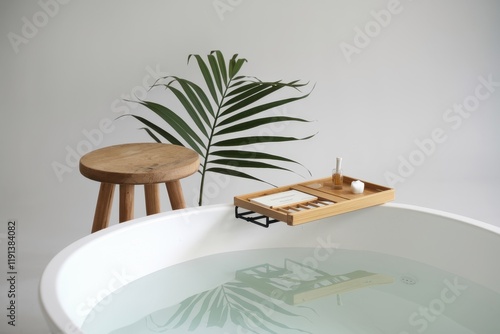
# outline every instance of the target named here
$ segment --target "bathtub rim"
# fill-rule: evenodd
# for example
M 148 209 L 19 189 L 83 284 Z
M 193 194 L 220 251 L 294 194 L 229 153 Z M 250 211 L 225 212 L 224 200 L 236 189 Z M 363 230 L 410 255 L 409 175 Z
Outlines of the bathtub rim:
M 53 257 L 44 270 L 40 280 L 38 295 L 43 314 L 50 327 L 57 333 L 82 333 L 77 325 L 72 321 L 70 317 L 63 308 L 58 295 L 55 282 L 57 282 L 59 271 L 66 261 L 70 260 L 71 256 L 82 247 L 88 245 L 94 241 L 105 238 L 112 233 L 125 233 L 129 230 L 139 228 L 141 224 L 152 224 L 165 218 L 185 213 L 191 213 L 199 211 L 201 209 L 208 213 L 212 211 L 226 210 L 235 206 L 231 204 L 215 204 L 201 207 L 195 207 L 179 210 L 160 213 L 153 216 L 148 216 L 135 219 L 121 224 L 117 224 L 92 234 L 88 235 L 73 242 L 64 248 Z M 390 208 L 428 214 L 450 219 L 456 222 L 474 227 L 494 234 L 500 237 L 500 228 L 490 224 L 471 218 L 439 210 L 421 207 L 415 205 L 396 203 L 387 203 L 381 206 Z M 290 225 L 289 228 L 297 228 Z

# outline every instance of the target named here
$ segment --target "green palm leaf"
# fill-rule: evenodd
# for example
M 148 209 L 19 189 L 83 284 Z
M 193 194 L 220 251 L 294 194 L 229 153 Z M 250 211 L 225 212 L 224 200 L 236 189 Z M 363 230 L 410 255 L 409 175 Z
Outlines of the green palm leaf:
M 214 172 L 216 173 L 243 178 L 262 182 L 270 185 L 274 187 L 276 187 L 275 185 L 270 183 L 266 181 L 242 172 L 232 169 L 223 168 L 217 167 L 211 167 L 206 169 L 206 171 Z
M 186 97 L 193 105 L 200 116 L 205 122 L 208 126 L 212 126 L 208 115 L 214 116 L 214 112 L 211 104 L 208 98 L 201 88 L 197 85 L 187 80 L 176 77 L 172 77 L 173 79 L 169 84 L 173 82 L 178 82 L 181 87 L 186 95 Z
M 227 86 L 228 82 L 227 71 L 223 54 L 218 50 L 216 50 L 211 52 L 211 54 L 214 54 L 215 53 L 220 71 L 221 76 L 224 82 L 224 85 Z
M 155 133 L 148 128 L 140 128 L 140 130 L 145 130 L 153 139 L 154 140 L 158 143 L 161 143 L 161 141 L 155 134 Z
M 180 104 L 185 114 L 175 112 L 170 108 L 151 101 L 137 101 L 156 114 L 170 127 L 167 129 L 139 115 L 130 115 L 146 126 L 142 128 L 158 143 L 161 138 L 173 144 L 189 147 L 196 151 L 202 158 L 199 171 L 201 175 L 199 199 L 199 205 L 202 205 L 203 192 L 206 173 L 211 172 L 272 184 L 250 174 L 237 170 L 238 167 L 249 169 L 274 169 L 295 172 L 290 168 L 263 161 L 268 160 L 281 163 L 304 166 L 290 159 L 267 153 L 242 151 L 238 147 L 255 143 L 304 140 L 313 137 L 309 136 L 303 138 L 283 136 L 252 136 L 230 137 L 235 133 L 250 129 L 254 129 L 278 122 L 310 122 L 302 118 L 287 116 L 273 116 L 269 115 L 258 118 L 252 117 L 277 107 L 303 99 L 311 93 L 301 94 L 298 89 L 308 84 L 295 80 L 288 82 L 278 81 L 263 81 L 257 78 L 238 74 L 247 60 L 234 54 L 227 63 L 222 52 L 216 50 L 210 52 L 205 61 L 200 55 L 192 54 L 188 56 L 187 63 L 194 57 L 203 79 L 206 89 L 191 81 L 175 76 L 168 76 L 158 79 L 152 87 L 163 86 Z M 274 93 L 289 89 L 297 91 L 301 95 L 275 100 L 269 99 Z M 230 310 L 223 309 L 227 317 Z M 224 147 L 228 149 L 217 150 L 216 147 Z M 212 155 L 221 157 L 213 160 Z
M 233 90 L 225 96 L 227 97 L 234 96 L 221 106 L 226 107 L 228 106 L 244 100 L 254 95 L 272 87 L 272 86 L 259 83 L 251 83 L 251 84 L 240 87 L 234 91 L 239 91 L 233 94 Z M 260 97 L 253 97 L 257 100 L 265 96 L 264 94 Z M 245 106 L 254 101 L 251 101 L 242 106 Z M 266 94 L 269 95 L 272 91 Z M 238 109 L 240 108 L 235 108 Z
M 195 123 L 200 131 L 207 137 L 209 136 L 202 122 L 198 112 L 193 106 L 190 101 L 192 101 L 193 103 L 197 103 L 196 99 L 194 102 L 193 102 L 190 95 L 185 95 L 174 87 L 169 86 L 168 89 L 170 89 L 178 99 L 191 117 L 191 118 Z M 207 119 L 208 123 L 209 125 L 209 121 Z
M 293 160 L 279 156 L 261 152 L 248 151 L 236 150 L 222 150 L 218 151 L 215 151 L 210 154 L 212 155 L 231 158 L 252 159 L 266 159 L 283 161 L 296 163 Z
M 162 105 L 155 103 L 147 101 L 140 101 L 139 103 L 145 106 L 158 115 L 170 125 L 191 147 L 201 155 L 203 155 L 198 145 L 199 144 L 202 148 L 206 148 L 204 143 L 201 139 L 184 120 L 168 108 Z
M 234 95 L 240 94 L 253 88 L 262 85 L 258 82 L 242 80 L 237 82 L 236 82 L 230 87 L 235 89 L 233 89 L 226 94 L 226 98 Z M 237 88 L 233 88 L 235 87 L 237 87 Z
M 293 171 L 287 168 L 253 160 L 248 160 L 228 159 L 215 159 L 208 162 L 211 164 L 216 164 L 238 168 L 258 168 L 275 169 L 284 170 L 288 171 L 293 172 Z
M 242 137 L 224 140 L 214 143 L 213 146 L 237 146 L 248 145 L 257 143 L 272 142 L 281 142 L 290 141 L 305 140 L 310 138 L 314 136 L 314 135 L 302 138 L 289 137 L 277 136 L 254 136 Z
M 281 116 L 275 116 L 273 117 L 269 117 L 256 119 L 242 123 L 238 123 L 232 126 L 227 127 L 215 133 L 214 136 L 231 133 L 242 131 L 263 125 L 276 123 L 279 122 L 291 121 L 304 122 L 310 122 L 303 119 L 293 117 Z
M 298 162 L 287 158 L 276 155 L 260 152 L 249 151 L 237 150 L 221 150 L 210 153 L 211 155 L 229 158 L 248 159 L 256 160 L 254 159 L 263 160 L 273 160 L 287 162 L 300 165 L 305 168 L 311 176 L 311 172 L 307 168 Z
M 134 115 L 130 115 L 149 127 L 149 128 L 144 128 L 143 128 L 156 142 L 160 142 L 160 140 L 155 136 L 153 132 L 149 129 L 150 128 L 152 129 L 157 133 L 161 135 L 165 139 L 175 145 L 184 146 L 184 145 L 168 132 L 162 128 L 142 117 Z
M 237 56 L 239 55 L 235 54 L 231 59 L 229 63 L 229 77 L 232 78 L 237 74 L 243 65 L 247 60 L 245 59 L 238 59 Z
M 211 54 L 207 56 L 209 61 L 209 65 L 210 65 L 212 71 L 212 75 L 215 81 L 217 87 L 221 95 L 225 94 L 224 93 L 224 90 L 222 81 L 221 72 L 219 65 L 216 58 L 213 54 Z M 223 66 L 225 66 L 224 63 Z
M 214 83 L 211 76 L 210 72 L 207 66 L 203 60 L 199 55 L 191 55 L 189 56 L 188 57 L 188 64 L 191 57 L 191 56 L 195 57 L 198 63 L 200 70 L 201 71 L 210 93 L 212 97 L 216 104 L 218 104 L 218 98 Z
M 217 126 L 220 126 L 236 122 L 242 119 L 253 116 L 257 114 L 276 107 L 300 100 L 308 96 L 311 93 L 300 97 L 284 99 L 277 101 L 266 103 L 262 105 L 256 106 L 240 112 L 228 118 L 217 124 Z
M 222 112 L 220 116 L 225 116 L 229 114 L 239 110 L 255 102 L 260 100 L 284 87 L 280 86 L 276 85 L 276 86 L 265 87 L 265 89 L 255 94 L 251 95 L 235 104 L 228 108 L 223 112 Z M 244 94 L 248 94 L 248 92 L 244 92 L 246 93 L 241 93 Z

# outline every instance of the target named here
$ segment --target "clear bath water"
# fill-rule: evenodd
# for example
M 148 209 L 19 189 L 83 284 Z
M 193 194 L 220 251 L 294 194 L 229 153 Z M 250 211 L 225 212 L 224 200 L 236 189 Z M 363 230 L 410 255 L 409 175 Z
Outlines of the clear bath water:
M 95 305 L 82 326 L 84 333 L 140 334 L 145 333 L 326 333 L 379 333 L 402 334 L 426 333 L 447 334 L 500 334 L 500 294 L 465 279 L 424 264 L 398 257 L 363 251 L 298 248 L 278 248 L 241 251 L 211 255 L 172 266 L 127 284 Z

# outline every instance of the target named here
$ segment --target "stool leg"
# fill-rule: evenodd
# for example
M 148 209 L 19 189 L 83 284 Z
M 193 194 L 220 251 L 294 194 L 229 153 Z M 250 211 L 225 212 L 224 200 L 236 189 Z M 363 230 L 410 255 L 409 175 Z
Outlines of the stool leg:
M 119 221 L 120 223 L 126 221 L 133 219 L 134 213 L 134 185 L 128 184 L 120 184 L 120 200 Z
M 180 182 L 179 180 L 176 180 L 167 182 L 166 183 L 167 190 L 171 205 L 173 210 L 185 208 L 186 206 Z
M 97 201 L 96 209 L 95 211 L 92 229 L 92 233 L 93 233 L 107 227 L 109 223 L 114 192 L 115 185 L 108 183 L 101 183 Z
M 144 187 L 145 191 L 146 211 L 147 215 L 150 215 L 155 214 L 160 212 L 160 202 L 159 189 L 158 184 L 145 184 Z

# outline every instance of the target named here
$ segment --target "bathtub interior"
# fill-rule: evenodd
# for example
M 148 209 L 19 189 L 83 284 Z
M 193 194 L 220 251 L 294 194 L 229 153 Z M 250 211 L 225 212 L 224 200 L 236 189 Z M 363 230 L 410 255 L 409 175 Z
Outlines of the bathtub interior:
M 334 248 L 370 251 L 394 255 L 432 265 L 480 284 L 500 293 L 500 268 L 494 265 L 496 256 L 500 251 L 500 234 L 498 230 L 485 224 L 461 217 L 404 205 L 387 204 L 292 227 L 279 223 L 271 225 L 268 229 L 234 218 L 234 207 L 230 205 L 219 205 L 181 210 L 138 219 L 111 227 L 75 242 L 56 256 L 47 267 L 42 278 L 40 290 L 41 302 L 49 320 L 56 330 L 76 333 L 91 310 L 91 306 L 124 285 L 166 267 L 208 255 L 248 249 L 295 247 Z

